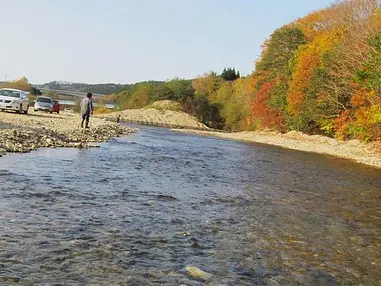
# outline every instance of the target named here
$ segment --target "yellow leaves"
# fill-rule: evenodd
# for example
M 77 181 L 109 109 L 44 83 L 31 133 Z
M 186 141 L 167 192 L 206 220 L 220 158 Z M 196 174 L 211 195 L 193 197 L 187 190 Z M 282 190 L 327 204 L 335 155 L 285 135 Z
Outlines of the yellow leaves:
M 364 106 L 369 106 L 373 104 L 376 105 L 375 103 L 378 97 L 375 90 L 362 87 L 364 88 L 358 88 L 351 98 L 351 103 L 353 107 L 358 108 Z
M 310 14 L 296 21 L 296 25 L 302 29 L 304 34 L 308 40 L 311 40 L 320 34 L 324 32 L 324 31 L 322 23 L 324 23 L 324 15 L 323 17 L 324 10 L 322 10 Z
M 232 84 L 231 82 L 226 82 L 221 85 L 221 86 L 217 91 L 217 92 L 210 95 L 209 94 L 209 99 L 211 103 L 220 103 L 222 104 L 229 101 L 233 95 L 233 91 Z
M 370 111 L 372 115 L 371 119 L 373 124 L 381 124 L 381 104 L 375 104 L 377 105 L 373 105 L 370 107 Z
M 326 53 L 332 50 L 333 47 L 339 43 L 344 34 L 345 28 L 339 28 L 318 36 L 311 42 L 299 48 L 295 55 L 294 62 L 294 69 L 292 75 L 292 79 L 288 96 L 288 111 L 293 115 L 297 115 L 305 100 L 307 94 L 305 94 L 313 79 L 314 72 L 322 63 L 322 56 Z
M 4 83 L 2 87 L 7 88 L 12 88 L 21 90 L 26 91 L 30 91 L 32 87 L 28 82 L 28 80 L 24 77 L 16 81 L 8 82 Z
M 247 85 L 246 87 L 248 80 L 245 78 L 240 78 L 233 82 L 233 92 L 236 94 L 240 94 L 244 93 L 247 88 Z
M 201 95 L 205 96 L 209 98 L 215 96 L 216 93 L 220 87 L 224 80 L 219 77 L 215 74 L 214 73 L 210 73 L 203 76 L 204 77 L 199 77 L 193 80 L 192 83 L 192 87 L 193 87 L 195 91 L 195 95 Z
M 302 58 L 304 54 L 312 54 L 314 53 L 320 55 L 329 51 L 336 45 L 338 44 L 343 37 L 345 33 L 345 28 L 342 27 L 340 28 L 318 36 L 311 42 L 305 45 L 296 52 L 296 56 L 299 58 Z

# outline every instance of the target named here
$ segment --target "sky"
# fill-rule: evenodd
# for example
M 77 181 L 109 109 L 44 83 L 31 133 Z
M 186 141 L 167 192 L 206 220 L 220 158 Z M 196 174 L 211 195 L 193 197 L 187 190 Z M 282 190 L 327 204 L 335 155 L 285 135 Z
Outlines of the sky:
M 0 22 L 0 81 L 17 79 L 25 76 L 31 83 L 40 84 L 56 80 L 87 83 L 130 83 L 147 80 L 168 80 L 176 77 L 189 79 L 213 70 L 219 74 L 224 67 L 235 67 L 243 76 L 253 72 L 255 60 L 260 56 L 262 42 L 276 29 L 315 10 L 329 6 L 333 0 L 0 0 L 1 13 Z

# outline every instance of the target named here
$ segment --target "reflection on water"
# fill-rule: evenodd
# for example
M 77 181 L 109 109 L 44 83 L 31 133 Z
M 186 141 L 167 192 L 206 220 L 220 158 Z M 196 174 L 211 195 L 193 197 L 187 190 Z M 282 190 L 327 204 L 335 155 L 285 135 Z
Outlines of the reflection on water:
M 185 266 L 195 266 L 211 274 L 210 285 L 377 285 L 381 278 L 381 175 L 380 170 L 369 168 L 343 160 L 273 147 L 179 134 L 163 129 L 144 128 L 139 133 L 103 144 L 102 148 L 85 150 L 65 149 L 45 149 L 29 154 L 0 157 L 0 285 L 181 285 L 204 285 L 202 281 L 188 277 Z

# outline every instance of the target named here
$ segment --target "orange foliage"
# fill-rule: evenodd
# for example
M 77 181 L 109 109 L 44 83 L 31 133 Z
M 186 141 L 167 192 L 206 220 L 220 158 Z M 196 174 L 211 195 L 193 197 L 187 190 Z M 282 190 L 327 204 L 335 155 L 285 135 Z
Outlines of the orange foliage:
M 351 103 L 353 107 L 358 108 L 369 104 L 369 95 L 373 92 L 369 89 L 365 88 L 360 88 L 352 95 L 351 99 Z
M 255 94 L 254 99 L 252 104 L 253 112 L 254 117 L 260 121 L 259 128 L 267 127 L 277 129 L 282 129 L 284 125 L 284 121 L 281 115 L 275 110 L 269 107 L 269 102 L 272 91 L 276 85 L 276 81 L 271 81 L 273 82 L 268 82 L 263 84 L 259 90 Z
M 336 119 L 334 121 L 335 137 L 341 140 L 345 139 L 347 132 L 347 128 L 351 118 L 350 119 L 350 114 L 349 110 L 343 111 L 342 114 Z
M 294 72 L 293 79 L 290 89 L 288 97 L 288 105 L 289 111 L 291 115 L 298 115 L 299 112 L 304 102 L 306 97 L 305 92 L 309 85 L 313 77 L 313 72 L 315 68 L 319 66 L 321 62 L 318 54 L 314 53 L 309 54 L 307 53 L 300 57 L 298 65 L 296 71 Z
M 351 98 L 352 109 L 344 111 L 335 121 L 334 125 L 336 133 L 336 137 L 340 139 L 355 138 L 363 141 L 374 140 L 381 140 L 381 99 L 377 100 L 374 90 L 373 90 L 352 84 L 357 88 Z
M 306 93 L 313 79 L 314 72 L 322 63 L 321 57 L 325 53 L 331 50 L 337 43 L 343 34 L 343 29 L 335 30 L 317 37 L 311 43 L 306 45 L 297 51 L 295 68 L 292 77 L 289 93 L 287 98 L 288 102 L 288 110 L 290 114 L 294 116 L 299 114 L 306 98 Z

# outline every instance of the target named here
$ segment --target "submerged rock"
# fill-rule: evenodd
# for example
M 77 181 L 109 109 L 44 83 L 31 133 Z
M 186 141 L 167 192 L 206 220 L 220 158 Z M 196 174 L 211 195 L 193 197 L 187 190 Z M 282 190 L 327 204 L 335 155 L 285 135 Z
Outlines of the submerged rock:
M 185 269 L 190 277 L 192 277 L 192 278 L 204 281 L 210 280 L 212 277 L 212 275 L 196 267 L 192 266 L 187 266 Z

